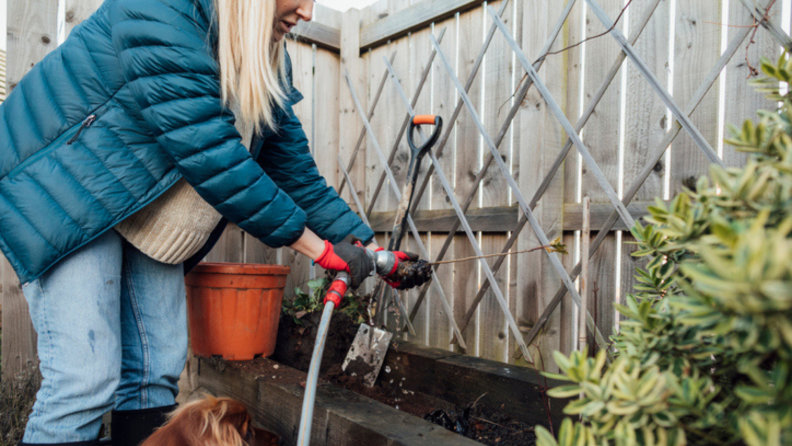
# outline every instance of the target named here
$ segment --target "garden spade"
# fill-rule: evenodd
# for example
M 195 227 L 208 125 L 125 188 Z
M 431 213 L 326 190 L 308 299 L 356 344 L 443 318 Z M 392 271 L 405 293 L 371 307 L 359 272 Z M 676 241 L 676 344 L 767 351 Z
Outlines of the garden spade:
M 390 253 L 399 249 L 404 234 L 416 182 L 418 178 L 421 160 L 436 142 L 441 134 L 443 122 L 441 116 L 429 115 L 417 115 L 410 123 L 408 142 L 411 154 L 407 172 L 407 178 L 397 212 L 387 252 Z M 379 328 L 383 324 L 384 304 L 383 281 L 379 281 L 373 295 L 378 297 L 376 320 L 374 327 L 362 323 L 341 368 L 349 375 L 360 376 L 368 387 L 373 387 L 379 374 L 392 334 Z M 416 146 L 414 139 L 415 130 L 422 125 L 434 125 L 434 131 L 430 138 L 420 147 Z M 393 298 L 411 334 L 415 334 L 409 320 L 409 315 L 397 291 L 393 291 Z M 390 268 L 377 258 L 377 270 L 382 277 L 392 273 L 395 263 L 390 263 Z

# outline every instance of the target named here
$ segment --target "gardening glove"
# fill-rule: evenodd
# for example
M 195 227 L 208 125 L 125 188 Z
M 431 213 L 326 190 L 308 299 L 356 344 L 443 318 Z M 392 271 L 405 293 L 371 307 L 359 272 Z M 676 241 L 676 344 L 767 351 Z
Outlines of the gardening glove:
M 393 288 L 401 290 L 411 289 L 422 285 L 431 279 L 432 268 L 426 261 L 420 260 L 418 255 L 410 252 L 392 251 L 392 254 L 395 256 L 396 260 L 393 270 L 387 275 L 383 276 L 383 280 Z M 379 247 L 375 252 L 384 251 L 384 248 Z
M 325 239 L 325 248 L 322 254 L 316 259 L 315 263 L 328 270 L 339 271 L 345 271 L 350 274 L 351 284 L 351 288 L 356 289 L 367 278 L 373 274 L 374 270 L 374 265 L 357 238 L 353 236 L 349 236 L 341 242 L 334 245 Z

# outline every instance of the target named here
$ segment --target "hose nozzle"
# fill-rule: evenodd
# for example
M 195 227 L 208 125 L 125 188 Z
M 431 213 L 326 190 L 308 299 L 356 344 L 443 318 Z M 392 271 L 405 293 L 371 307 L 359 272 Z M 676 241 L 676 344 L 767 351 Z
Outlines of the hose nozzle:
M 367 254 L 373 263 L 374 269 L 372 275 L 376 274 L 382 277 L 386 277 L 393 273 L 397 263 L 396 257 L 392 252 L 383 250 L 375 252 L 367 249 Z

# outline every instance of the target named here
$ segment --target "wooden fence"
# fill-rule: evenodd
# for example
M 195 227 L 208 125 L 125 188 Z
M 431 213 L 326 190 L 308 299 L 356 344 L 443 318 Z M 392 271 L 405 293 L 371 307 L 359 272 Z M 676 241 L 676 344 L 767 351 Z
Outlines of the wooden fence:
M 442 115 L 446 129 L 418 183 L 412 235 L 402 246 L 433 259 L 456 259 L 511 250 L 523 251 L 559 237 L 569 246 L 569 255 L 536 253 L 438 266 L 433 285 L 403 294 L 416 334 L 409 340 L 444 349 L 465 347 L 468 353 L 506 362 L 549 359 L 553 350 L 571 351 L 576 338 L 576 278 L 580 269 L 578 252 L 582 196 L 591 196 L 596 237 L 592 244 L 590 314 L 602 342 L 618 327 L 613 305 L 631 290 L 636 263 L 627 229 L 656 195 L 666 200 L 706 172 L 710 161 L 737 166 L 745 159 L 722 144 L 726 124 L 754 117 L 756 110 L 774 106 L 747 86 L 748 64 L 757 66 L 760 55 L 776 57 L 782 45 L 792 48 L 782 28 L 789 25 L 779 0 L 633 0 L 611 32 L 555 54 L 559 50 L 606 32 L 628 0 L 494 0 L 381 0 L 370 7 L 341 14 L 318 7 L 315 24 L 301 25 L 302 42 L 289 41 L 297 88 L 306 96 L 297 108 L 321 171 L 355 210 L 366 216 L 385 245 L 409 159 L 403 132 L 411 111 Z M 53 47 L 55 0 L 11 0 L 9 6 L 9 86 Z M 293 267 L 289 288 L 302 285 L 317 272 L 305 258 L 286 249 L 270 250 L 232 226 L 207 260 L 287 264 Z M 3 269 L 3 365 L 21 366 L 36 357 L 19 287 L 6 263 Z M 76 24 L 98 1 L 66 0 L 66 17 Z M 406 318 L 393 312 L 387 317 L 390 329 L 402 330 Z M 772 1 L 773 7 L 754 37 L 754 26 Z M 551 359 L 544 367 L 555 369 Z
M 0 104 L 5 100 L 6 94 L 6 54 L 4 50 L 0 49 Z

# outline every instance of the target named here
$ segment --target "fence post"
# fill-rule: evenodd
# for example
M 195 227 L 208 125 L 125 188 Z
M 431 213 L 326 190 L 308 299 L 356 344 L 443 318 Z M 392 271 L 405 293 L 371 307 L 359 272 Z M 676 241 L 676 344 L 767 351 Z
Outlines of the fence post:
M 58 0 L 9 0 L 7 9 L 8 25 L 7 33 L 8 43 L 7 85 L 9 94 L 28 71 L 48 53 L 57 46 L 57 14 Z M 31 323 L 27 304 L 22 293 L 19 280 L 7 260 L 3 258 L 0 264 L 3 285 L 2 304 L 2 371 L 7 376 L 12 376 L 28 369 L 36 362 L 36 336 Z

